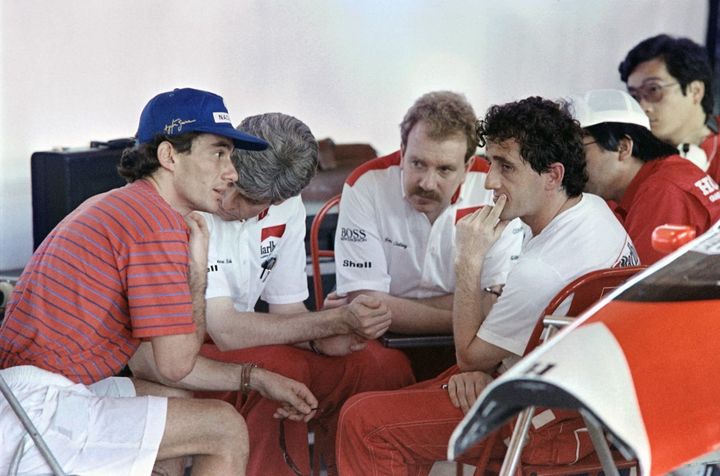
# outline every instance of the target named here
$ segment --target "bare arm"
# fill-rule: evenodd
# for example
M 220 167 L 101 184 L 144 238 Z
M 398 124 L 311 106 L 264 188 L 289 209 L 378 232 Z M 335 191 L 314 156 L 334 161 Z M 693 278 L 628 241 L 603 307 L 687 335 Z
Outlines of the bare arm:
M 213 298 L 208 301 L 208 332 L 220 350 L 227 350 L 264 345 L 297 343 L 337 335 L 354 333 L 368 339 L 373 339 L 385 332 L 390 324 L 390 314 L 387 307 L 378 300 L 365 296 L 352 301 L 349 305 L 317 312 L 301 312 L 294 314 L 239 312 L 234 307 L 230 297 Z M 275 306 L 272 311 L 288 311 L 304 309 L 297 306 L 284 308 Z
M 367 290 L 362 290 L 349 293 L 349 299 L 353 299 L 359 295 L 367 295 L 375 297 L 383 302 L 392 312 L 392 321 L 389 331 L 407 334 L 448 334 L 452 332 L 452 314 L 453 298 L 451 294 L 431 298 L 417 299 L 412 299 L 396 297 L 384 292 Z
M 497 297 L 481 289 L 480 278 L 486 253 L 501 234 L 508 222 L 497 222 L 506 200 L 505 196 L 501 196 L 494 207 L 485 207 L 463 219 L 457 224 L 456 243 L 457 247 L 456 264 L 456 286 L 453 311 L 453 330 L 458 366 L 463 371 L 479 371 L 492 372 L 503 359 L 512 354 L 506 350 L 489 343 L 477 337 L 477 332 L 489 313 Z
M 241 381 L 242 365 L 233 364 L 216 361 L 198 356 L 194 367 L 191 372 L 179 381 L 172 381 L 165 378 L 159 370 L 154 359 L 153 343 L 143 342 L 130 360 L 129 365 L 135 377 L 177 388 L 195 391 L 199 390 L 214 391 L 235 391 L 240 389 Z M 297 420 L 301 419 L 307 421 L 314 415 L 313 409 L 317 408 L 317 400 L 304 384 L 267 370 L 259 368 L 253 368 L 250 374 L 250 388 L 259 392 L 262 396 L 279 402 L 282 406 L 277 410 L 276 415 Z
M 192 298 L 193 318 L 196 328 L 195 333 L 153 337 L 154 359 L 157 363 L 158 370 L 166 380 L 175 381 L 182 379 L 193 369 L 200 347 L 204 340 L 206 331 L 205 318 L 205 292 L 207 284 L 207 264 L 209 235 L 207 225 L 203 217 L 194 212 L 185 217 L 190 230 L 189 251 L 189 271 L 188 282 Z
M 488 293 L 480 288 L 480 274 L 469 266 L 464 266 L 458 263 L 456 267 L 456 276 L 457 274 L 453 323 L 453 332 L 456 350 L 457 364 L 462 371 L 476 371 L 493 372 L 501 361 L 512 353 L 506 350 L 489 343 L 478 337 L 477 333 L 497 298 L 494 294 Z
M 347 334 L 339 334 L 326 337 L 312 339 L 313 345 L 312 347 L 309 341 L 294 344 L 298 347 L 311 351 L 319 351 L 322 355 L 335 356 L 343 356 L 365 348 L 367 339 L 354 333 Z M 282 304 L 269 304 L 269 311 L 272 313 L 283 314 L 287 315 L 308 312 L 303 302 L 298 303 Z

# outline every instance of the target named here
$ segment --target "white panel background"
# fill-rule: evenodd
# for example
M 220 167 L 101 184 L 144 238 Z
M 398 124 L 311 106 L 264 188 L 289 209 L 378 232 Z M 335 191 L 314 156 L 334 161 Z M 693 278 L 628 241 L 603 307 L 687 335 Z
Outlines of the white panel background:
M 133 135 L 141 108 L 156 92 L 189 85 L 223 94 L 235 122 L 250 114 L 276 110 L 293 114 L 307 122 L 318 138 L 331 137 L 337 142 L 369 142 L 381 153 L 393 152 L 399 145 L 398 123 L 416 96 L 437 88 L 464 92 L 481 115 L 489 105 L 532 95 L 556 97 L 597 87 L 621 87 L 616 67 L 628 49 L 642 39 L 661 32 L 685 36 L 704 44 L 708 11 L 707 0 L 398 0 L 394 1 L 320 0 L 122 0 L 0 0 L 0 269 L 23 267 L 32 252 L 30 155 L 35 151 Z

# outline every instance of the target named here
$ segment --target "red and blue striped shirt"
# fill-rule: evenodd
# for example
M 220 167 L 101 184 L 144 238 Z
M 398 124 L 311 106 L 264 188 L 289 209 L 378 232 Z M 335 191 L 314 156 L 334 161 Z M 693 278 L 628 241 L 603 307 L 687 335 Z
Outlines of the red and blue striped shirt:
M 182 216 L 167 203 L 149 182 L 140 180 L 121 188 L 90 198 L 64 219 L 48 236 L 34 254 L 19 280 L 12 295 L 0 333 L 0 368 L 22 365 L 32 365 L 61 374 L 76 382 L 88 384 L 118 373 L 127 363 L 143 338 L 194 332 L 191 296 L 188 283 L 188 229 Z

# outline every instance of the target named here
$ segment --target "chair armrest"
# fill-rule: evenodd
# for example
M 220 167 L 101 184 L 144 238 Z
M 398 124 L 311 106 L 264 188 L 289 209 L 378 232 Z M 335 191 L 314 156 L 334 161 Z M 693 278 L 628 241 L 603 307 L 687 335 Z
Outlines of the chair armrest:
M 378 339 L 383 346 L 390 348 L 405 348 L 428 347 L 449 347 L 454 346 L 453 336 L 449 334 L 445 335 L 440 334 L 434 335 L 413 335 L 403 334 L 387 332 Z
M 549 315 L 546 315 L 543 320 L 543 324 L 546 326 L 550 326 L 550 325 L 561 328 L 571 324 L 575 321 L 575 317 Z

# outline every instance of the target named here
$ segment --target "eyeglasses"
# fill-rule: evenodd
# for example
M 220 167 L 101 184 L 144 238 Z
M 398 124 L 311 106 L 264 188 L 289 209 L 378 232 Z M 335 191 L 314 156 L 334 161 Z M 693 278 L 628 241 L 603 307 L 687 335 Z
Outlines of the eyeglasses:
M 595 140 L 590 140 L 592 141 L 583 142 L 583 147 L 588 146 L 592 144 L 594 144 L 598 142 Z
M 653 82 L 642 85 L 636 88 L 632 87 L 628 87 L 628 93 L 639 102 L 643 100 L 650 103 L 656 103 L 662 101 L 664 94 L 662 89 L 672 86 L 680 84 L 677 81 L 665 84 Z
M 294 461 L 289 453 L 286 442 L 285 431 L 285 418 L 281 418 L 279 421 L 279 444 L 282 454 L 284 460 L 287 465 L 296 476 L 306 476 Z M 317 411 L 316 416 L 323 414 L 323 409 L 314 408 L 311 410 Z M 314 474 L 311 463 L 310 476 Z
M 287 449 L 286 441 L 285 436 L 285 429 L 284 425 L 285 419 L 283 418 L 279 420 L 279 443 L 282 453 L 284 461 L 296 476 L 304 476 L 304 474 L 298 467 L 290 455 Z

